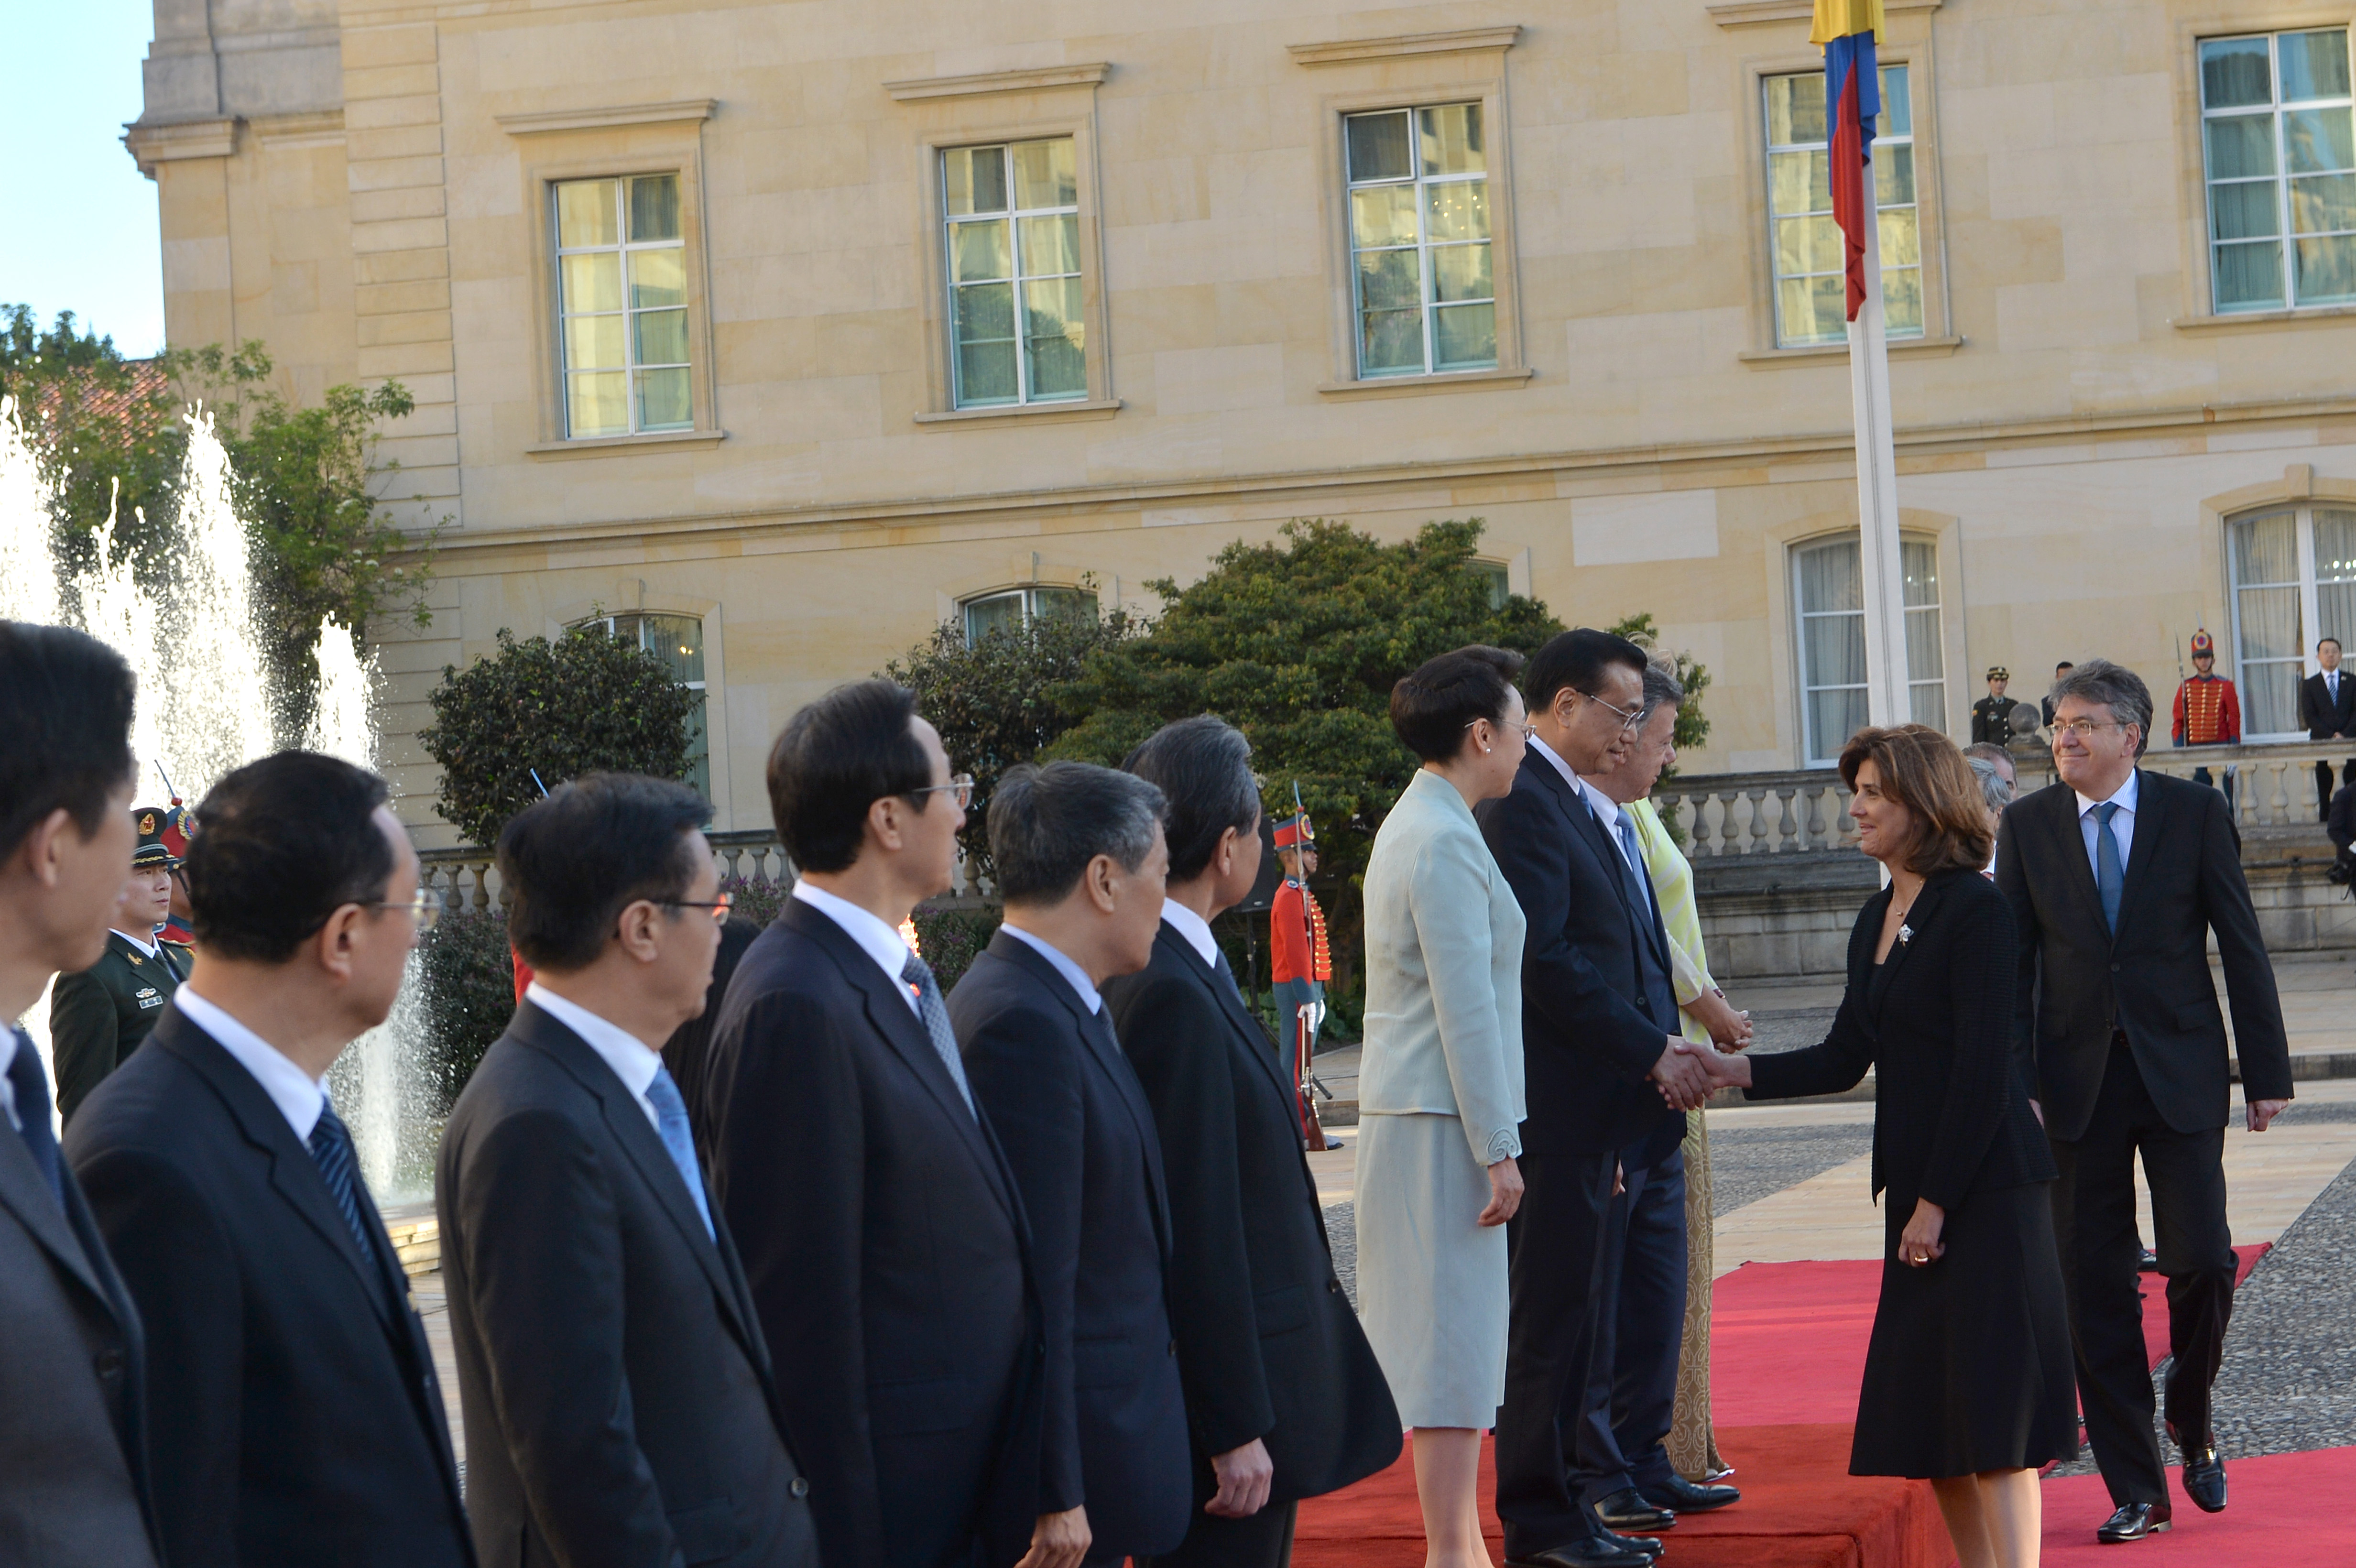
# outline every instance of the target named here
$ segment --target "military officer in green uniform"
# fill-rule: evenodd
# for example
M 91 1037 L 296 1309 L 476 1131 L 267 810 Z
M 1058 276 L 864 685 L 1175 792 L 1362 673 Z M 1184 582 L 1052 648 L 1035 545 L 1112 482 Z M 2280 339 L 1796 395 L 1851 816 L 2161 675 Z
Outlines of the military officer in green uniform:
M 1987 670 L 1987 696 L 1974 704 L 1972 710 L 1972 743 L 1991 743 L 2000 746 L 2008 745 L 2011 738 L 2010 715 L 2019 702 L 2006 695 L 2009 670 L 1998 665 Z
M 57 978 L 52 995 L 49 1021 L 60 1114 L 70 1120 L 83 1099 L 141 1044 L 189 969 L 193 955 L 188 947 L 158 938 L 157 931 L 171 912 L 172 872 L 179 863 L 164 840 L 169 814 L 163 807 L 134 808 L 138 837 L 116 927 L 110 931 L 104 954 L 91 969 Z

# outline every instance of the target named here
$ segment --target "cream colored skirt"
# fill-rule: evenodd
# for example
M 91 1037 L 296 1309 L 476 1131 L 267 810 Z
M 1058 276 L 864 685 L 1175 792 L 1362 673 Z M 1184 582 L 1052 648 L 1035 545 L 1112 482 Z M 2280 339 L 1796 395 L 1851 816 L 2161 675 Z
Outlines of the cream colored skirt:
M 1509 1292 L 1506 1229 L 1475 1223 L 1491 1197 L 1485 1171 L 1473 1158 L 1459 1117 L 1435 1114 L 1364 1114 L 1358 1130 L 1355 1185 L 1358 1297 L 1364 1327 L 1383 1370 L 1405 1426 L 1483 1428 L 1494 1425 L 1505 1386 Z

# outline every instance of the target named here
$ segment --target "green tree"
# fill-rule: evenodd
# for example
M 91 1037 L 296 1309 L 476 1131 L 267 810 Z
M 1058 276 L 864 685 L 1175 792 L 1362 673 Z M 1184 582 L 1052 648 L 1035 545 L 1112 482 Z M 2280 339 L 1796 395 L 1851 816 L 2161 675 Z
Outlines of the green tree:
M 497 632 L 498 652 L 463 671 L 445 666 L 441 682 L 429 696 L 434 721 L 419 732 L 419 742 L 444 771 L 436 811 L 476 844 L 491 845 L 509 818 L 541 796 L 532 772 L 549 788 L 590 771 L 629 771 L 671 779 L 686 779 L 690 763 L 690 718 L 700 695 L 677 682 L 660 657 L 594 625 L 571 631 L 555 641 L 538 636 L 519 644 L 505 627 Z
M 970 644 L 957 623 L 940 624 L 929 640 L 888 664 L 882 675 L 916 691 L 920 712 L 939 730 L 954 768 L 973 774 L 976 792 L 960 840 L 970 865 L 984 878 L 991 874 L 985 816 L 990 796 L 1007 770 L 1033 758 L 1084 715 L 1066 696 L 1094 654 L 1114 650 L 1138 635 L 1142 624 L 1118 608 L 1107 615 L 1054 613 L 1031 616 L 1022 626 L 993 628 Z

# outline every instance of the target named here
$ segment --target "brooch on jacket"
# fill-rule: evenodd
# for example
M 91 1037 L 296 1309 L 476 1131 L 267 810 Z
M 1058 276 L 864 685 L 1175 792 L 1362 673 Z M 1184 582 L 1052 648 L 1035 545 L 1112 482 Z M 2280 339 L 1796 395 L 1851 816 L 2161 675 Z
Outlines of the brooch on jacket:
M 1902 923 L 1897 933 L 1899 942 L 1902 946 L 1910 943 L 1913 934 L 1909 924 Z

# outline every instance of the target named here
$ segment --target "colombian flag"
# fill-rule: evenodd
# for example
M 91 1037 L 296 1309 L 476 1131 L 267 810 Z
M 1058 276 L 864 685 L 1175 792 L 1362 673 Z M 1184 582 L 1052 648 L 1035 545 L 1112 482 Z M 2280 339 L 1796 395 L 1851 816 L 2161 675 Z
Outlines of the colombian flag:
M 1815 0 L 1811 41 L 1825 48 L 1831 196 L 1835 219 L 1845 238 L 1847 319 L 1854 321 L 1866 298 L 1865 246 L 1877 242 L 1877 218 L 1869 168 L 1869 146 L 1880 106 L 1874 38 L 1885 27 L 1883 0 Z

